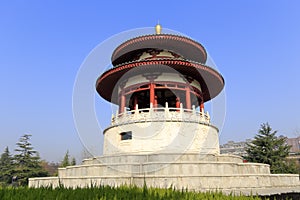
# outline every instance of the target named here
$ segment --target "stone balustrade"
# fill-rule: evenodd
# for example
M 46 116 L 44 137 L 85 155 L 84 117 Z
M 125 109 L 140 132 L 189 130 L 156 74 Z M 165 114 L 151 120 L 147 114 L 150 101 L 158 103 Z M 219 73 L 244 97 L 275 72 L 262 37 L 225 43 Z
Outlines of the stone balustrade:
M 208 112 L 204 113 L 203 111 L 201 112 L 197 111 L 193 104 L 192 109 L 184 109 L 181 103 L 179 108 L 168 107 L 168 103 L 166 103 L 165 107 L 160 107 L 154 108 L 151 103 L 149 108 L 139 109 L 137 104 L 135 110 L 128 111 L 124 107 L 124 112 L 120 113 L 117 112 L 115 117 L 113 114 L 111 124 L 112 126 L 125 124 L 137 122 L 142 122 L 163 121 L 187 122 L 192 122 L 206 124 L 210 124 L 210 117 Z

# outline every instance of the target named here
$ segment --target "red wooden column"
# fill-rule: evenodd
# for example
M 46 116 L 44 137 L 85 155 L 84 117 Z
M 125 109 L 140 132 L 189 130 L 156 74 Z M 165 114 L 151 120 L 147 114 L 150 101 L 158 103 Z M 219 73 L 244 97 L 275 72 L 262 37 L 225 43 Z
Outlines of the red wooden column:
M 157 108 L 158 103 L 158 99 L 156 98 L 158 98 L 155 94 L 154 106 L 152 107 Z
M 188 85 L 186 88 L 186 109 L 191 109 L 191 99 L 190 92 L 190 88 Z
M 126 98 L 124 94 L 124 90 L 122 90 L 121 93 L 120 98 L 119 113 L 123 113 L 124 111 L 125 104 L 126 102 Z
M 125 91 L 124 89 L 126 84 L 126 81 L 124 81 L 120 83 L 120 90 L 121 90 L 119 94 L 119 113 L 123 113 L 124 111 L 124 107 L 126 106 L 126 102 Z
M 176 108 L 180 108 L 180 98 L 178 97 L 176 97 Z
M 151 102 L 154 108 L 155 106 L 155 96 L 154 83 L 151 82 L 150 85 L 150 104 Z
M 204 112 L 204 102 L 202 101 L 200 105 L 200 112 Z

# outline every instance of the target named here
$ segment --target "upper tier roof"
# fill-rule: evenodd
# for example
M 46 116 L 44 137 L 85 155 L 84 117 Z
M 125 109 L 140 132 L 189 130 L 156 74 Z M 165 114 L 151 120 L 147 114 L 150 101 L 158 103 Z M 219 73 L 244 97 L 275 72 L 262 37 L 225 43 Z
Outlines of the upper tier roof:
M 207 54 L 205 48 L 199 43 L 189 38 L 183 36 L 168 34 L 155 34 L 151 35 L 145 35 L 130 39 L 118 46 L 115 50 L 112 55 L 111 61 L 114 66 L 119 65 L 123 63 L 132 61 L 133 58 L 138 50 L 150 48 L 167 50 L 176 53 L 180 55 L 185 59 L 205 64 L 207 58 Z

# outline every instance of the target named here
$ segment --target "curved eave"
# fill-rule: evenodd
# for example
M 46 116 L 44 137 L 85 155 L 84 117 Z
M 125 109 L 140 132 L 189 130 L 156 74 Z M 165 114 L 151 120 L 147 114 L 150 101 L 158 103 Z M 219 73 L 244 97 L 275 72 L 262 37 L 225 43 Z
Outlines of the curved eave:
M 165 59 L 161 60 L 148 60 L 126 63 L 118 66 L 107 71 L 100 76 L 97 80 L 96 85 L 96 89 L 99 94 L 105 99 L 113 103 L 118 104 L 117 95 L 112 98 L 113 92 L 118 82 L 121 78 L 123 76 L 132 69 L 134 69 L 135 73 L 139 73 L 139 74 L 156 71 L 161 72 L 165 70 L 167 65 L 168 69 L 170 67 L 182 74 L 189 76 L 195 79 L 200 83 L 202 88 L 203 96 L 205 102 L 217 96 L 222 90 L 224 86 L 224 80 L 221 74 L 216 71 L 210 67 L 200 63 L 184 60 Z
M 204 47 L 199 43 L 189 38 L 183 36 L 168 34 L 156 34 L 152 35 L 147 35 L 141 36 L 128 40 L 117 47 L 113 52 L 111 60 L 113 65 L 118 65 L 122 63 L 130 61 L 131 60 L 126 60 L 128 55 L 135 51 L 139 49 L 144 49 L 151 48 L 168 50 L 172 52 L 176 53 L 180 55 L 184 58 L 188 60 L 192 60 L 201 63 L 205 63 L 207 59 L 207 53 Z

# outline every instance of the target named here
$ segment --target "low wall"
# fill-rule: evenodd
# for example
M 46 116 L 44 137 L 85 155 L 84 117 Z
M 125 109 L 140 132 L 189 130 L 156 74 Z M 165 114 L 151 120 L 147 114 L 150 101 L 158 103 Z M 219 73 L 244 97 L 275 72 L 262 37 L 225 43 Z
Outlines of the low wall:
M 187 188 L 190 190 L 202 191 L 209 190 L 238 191 L 249 192 L 253 191 L 270 190 L 275 192 L 274 188 L 287 188 L 291 191 L 295 191 L 297 187 L 300 193 L 300 186 L 299 175 L 295 174 L 270 174 L 270 170 L 269 165 L 256 163 L 243 163 L 241 158 L 237 156 L 223 155 L 207 155 L 203 156 L 196 154 L 186 154 L 182 155 L 176 154 L 159 154 L 155 155 L 122 155 L 106 156 L 84 160 L 84 165 L 72 166 L 59 169 L 59 177 L 29 178 L 29 186 L 34 187 L 49 186 L 56 187 L 61 184 L 67 187 L 85 187 L 93 185 L 105 185 L 118 186 L 123 184 L 132 185 L 143 186 L 144 182 L 150 187 L 154 187 L 167 188 L 172 186 L 178 189 Z M 172 160 L 177 157 L 177 160 Z
M 292 188 L 299 186 L 299 175 L 293 175 L 279 174 L 273 175 L 239 175 L 217 176 L 191 176 L 187 175 L 181 176 L 140 176 L 142 175 L 134 176 L 111 176 L 93 177 L 87 176 L 73 177 L 57 178 L 59 177 L 41 178 L 31 178 L 30 181 L 29 187 L 35 187 L 48 186 L 57 187 L 60 183 L 66 187 L 84 187 L 100 185 L 120 186 L 124 184 L 129 185 L 135 185 L 142 187 L 145 181 L 148 187 L 168 188 L 171 186 L 177 189 L 186 188 L 190 190 L 201 191 L 214 190 L 251 191 L 274 188 L 290 188 L 293 192 Z
M 216 162 L 221 162 L 242 163 L 243 159 L 239 156 L 227 154 L 219 154 L 221 155 L 213 154 L 188 153 L 184 152 L 182 153 L 159 153 L 153 154 L 155 153 L 149 154 L 115 154 L 96 157 L 91 158 L 83 160 L 83 165 L 96 164 L 103 164 L 126 163 L 137 163 L 158 162 L 162 161 L 167 162 L 183 162 L 187 161 Z
M 241 174 L 245 175 L 250 174 L 260 174 L 264 175 L 269 174 L 269 166 L 267 165 L 255 163 L 256 164 L 242 163 L 211 162 L 182 162 L 178 163 L 162 162 L 149 162 L 147 163 L 117 163 L 108 165 L 104 164 L 96 164 L 73 166 L 68 167 L 59 169 L 59 177 L 62 178 L 69 177 L 92 176 L 112 176 L 116 175 L 120 176 L 125 175 L 157 175 L 166 176 L 173 175 L 180 176 L 188 174 L 192 176 L 213 175 L 220 176 Z

